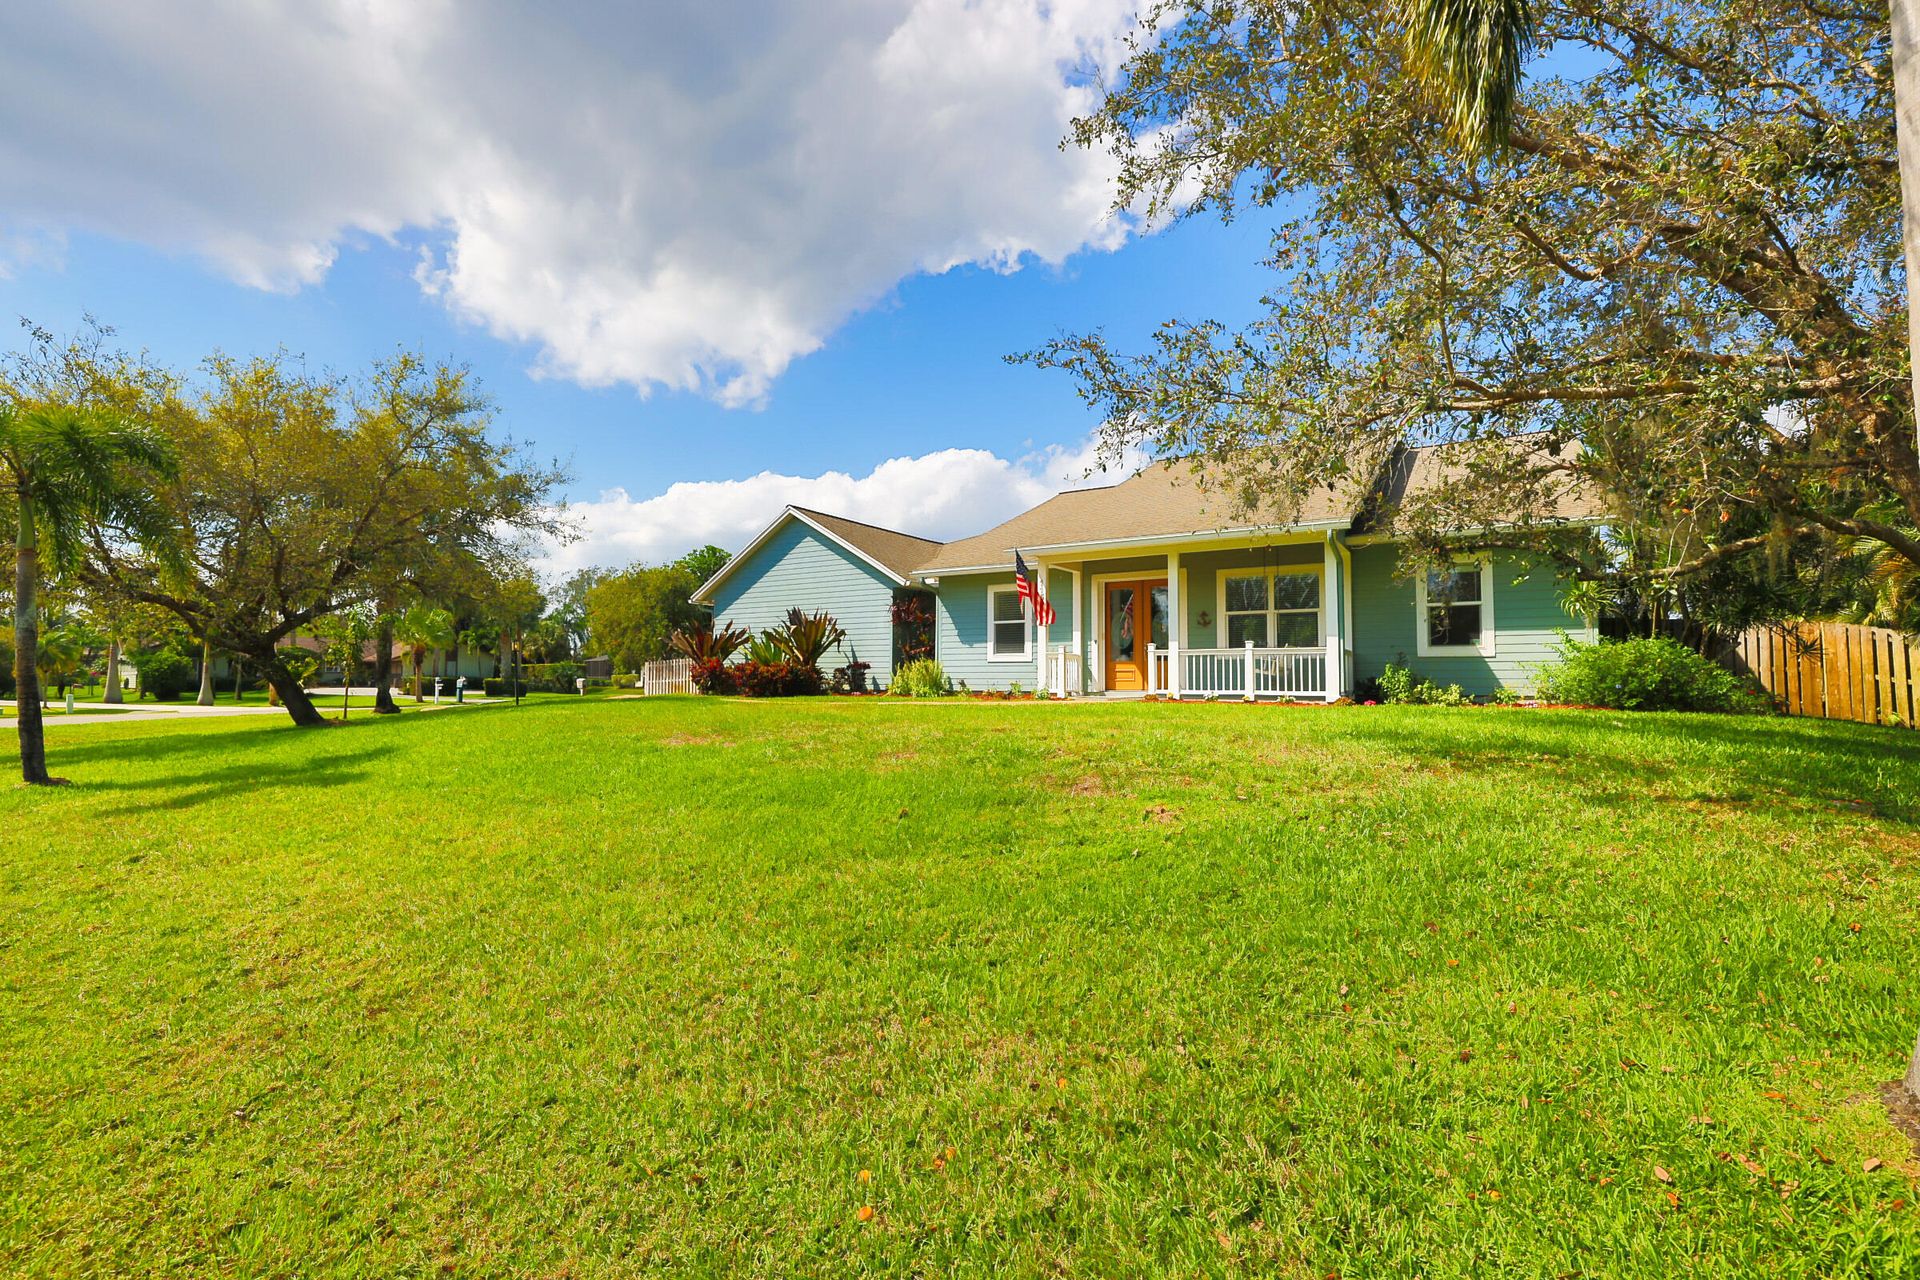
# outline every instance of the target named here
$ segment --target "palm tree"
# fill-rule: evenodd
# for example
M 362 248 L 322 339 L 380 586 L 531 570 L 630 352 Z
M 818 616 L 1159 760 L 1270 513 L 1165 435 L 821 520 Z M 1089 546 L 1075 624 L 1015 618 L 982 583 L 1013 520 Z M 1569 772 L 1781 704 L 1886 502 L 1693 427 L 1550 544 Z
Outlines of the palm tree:
M 215 706 L 214 683 L 212 669 L 214 651 L 210 640 L 202 638 L 200 670 L 200 683 L 196 704 L 202 706 Z
M 16 692 L 22 775 L 28 785 L 58 782 L 47 773 L 37 657 L 40 651 L 38 595 L 43 544 L 56 567 L 77 567 L 84 557 L 84 541 L 91 530 L 103 527 L 163 550 L 172 544 L 175 526 L 155 487 L 178 474 L 173 453 L 163 438 L 145 426 L 106 413 L 69 407 L 0 403 L 0 500 L 12 505 L 16 528 L 14 616 Z
M 42 687 L 41 693 L 44 701 L 46 685 L 52 685 L 62 693 L 85 668 L 85 630 L 69 621 L 49 627 L 40 632 L 37 668 Z
M 1459 141 L 1479 151 L 1503 145 L 1509 134 L 1523 66 L 1532 48 L 1535 27 L 1531 0 L 1408 0 L 1405 15 L 1409 61 L 1416 75 L 1441 96 L 1447 110 L 1449 127 Z
M 455 642 L 454 616 L 445 609 L 418 603 L 404 611 L 394 620 L 394 633 L 399 642 L 407 647 L 412 665 L 412 693 L 417 703 L 423 699 L 421 683 L 424 656 L 429 649 L 444 648 Z

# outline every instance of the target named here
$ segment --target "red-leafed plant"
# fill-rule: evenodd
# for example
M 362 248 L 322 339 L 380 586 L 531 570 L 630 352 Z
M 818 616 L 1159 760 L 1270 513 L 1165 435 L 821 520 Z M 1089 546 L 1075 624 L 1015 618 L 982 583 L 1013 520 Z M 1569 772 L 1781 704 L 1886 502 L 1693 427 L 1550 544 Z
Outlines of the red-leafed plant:
M 922 591 L 902 590 L 896 592 L 891 606 L 895 651 L 895 666 L 899 667 L 914 661 L 931 658 L 934 653 L 934 616 L 930 595 Z
M 780 697 L 816 695 L 824 692 L 824 685 L 817 667 L 785 662 L 763 663 L 750 660 L 731 668 L 730 673 L 737 683 L 738 692 L 748 697 Z
M 693 685 L 700 693 L 710 695 L 731 695 L 739 691 L 735 670 L 728 667 L 720 659 L 710 658 L 703 660 L 692 660 L 690 678 Z
M 669 641 L 673 648 L 698 666 L 709 662 L 726 663 L 753 638 L 749 629 L 728 624 L 716 629 L 709 623 L 702 622 L 674 633 Z

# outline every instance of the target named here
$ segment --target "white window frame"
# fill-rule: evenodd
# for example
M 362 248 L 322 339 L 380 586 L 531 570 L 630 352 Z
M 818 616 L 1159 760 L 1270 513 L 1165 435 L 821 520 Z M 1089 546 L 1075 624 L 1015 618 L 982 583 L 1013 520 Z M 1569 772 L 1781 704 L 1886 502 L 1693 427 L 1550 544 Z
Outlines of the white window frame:
M 1033 645 L 1034 631 L 1031 614 L 1024 599 L 1020 600 L 1023 641 L 1020 653 L 997 652 L 996 643 L 998 626 L 1011 624 L 1011 619 L 996 621 L 996 601 L 1000 595 L 1018 596 L 1018 589 L 1013 583 L 990 585 L 987 589 L 987 661 L 992 662 L 1016 663 L 1033 661 Z
M 1244 614 L 1264 612 L 1268 645 L 1259 647 L 1301 647 L 1273 645 L 1278 633 L 1278 616 L 1285 614 L 1303 614 L 1310 611 L 1302 609 L 1280 609 L 1275 607 L 1277 599 L 1273 579 L 1287 575 L 1311 577 L 1316 580 L 1316 605 L 1312 611 L 1316 620 L 1314 648 L 1324 648 L 1326 644 L 1326 590 L 1321 565 L 1299 564 L 1263 567 L 1224 568 L 1217 571 L 1216 644 L 1222 648 L 1231 647 L 1228 638 L 1227 584 L 1229 579 L 1247 577 L 1264 578 L 1267 583 L 1267 608 L 1263 611 L 1236 610 L 1232 612 Z
M 1417 575 L 1415 585 L 1416 656 L 1422 657 L 1473 656 L 1493 657 L 1496 653 L 1496 634 L 1494 604 L 1494 576 L 1489 555 L 1480 554 L 1457 558 L 1448 562 L 1447 567 L 1456 572 L 1470 567 L 1478 569 L 1480 580 L 1481 635 L 1478 644 L 1460 645 L 1435 645 L 1429 642 L 1429 602 L 1427 590 L 1428 570 L 1422 569 Z

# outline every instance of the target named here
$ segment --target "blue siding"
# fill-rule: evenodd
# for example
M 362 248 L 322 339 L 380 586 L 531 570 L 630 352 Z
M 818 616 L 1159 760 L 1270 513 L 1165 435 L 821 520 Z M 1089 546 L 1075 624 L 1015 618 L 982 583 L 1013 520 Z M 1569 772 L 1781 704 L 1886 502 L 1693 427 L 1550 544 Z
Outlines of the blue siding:
M 1404 661 L 1423 675 L 1485 697 L 1503 686 L 1530 692 L 1540 666 L 1555 659 L 1562 634 L 1585 635 L 1585 621 L 1566 612 L 1560 601 L 1561 582 L 1550 564 L 1531 567 L 1513 557 L 1495 557 L 1491 577 L 1495 632 L 1493 655 L 1418 657 L 1414 583 L 1395 576 L 1396 549 L 1388 545 L 1352 549 L 1352 614 L 1339 629 L 1353 654 L 1353 680 L 1377 677 L 1389 661 Z M 936 601 L 936 652 L 951 679 L 974 689 L 1034 688 L 1037 676 L 1036 662 L 990 662 L 987 658 L 988 587 L 1012 584 L 1011 573 L 943 576 Z M 1228 569 L 1287 564 L 1325 566 L 1325 546 L 1316 541 L 1259 548 L 1184 553 L 1189 645 L 1206 648 L 1218 643 L 1218 575 Z M 1095 640 L 1095 576 L 1120 573 L 1157 576 L 1165 572 L 1164 556 L 1087 561 L 1081 564 L 1080 615 L 1084 642 Z M 1069 641 L 1073 627 L 1071 577 L 1056 568 L 1049 584 L 1059 617 L 1048 638 L 1051 645 Z M 1323 582 L 1323 604 L 1330 627 L 1344 608 L 1343 570 L 1337 557 L 1333 574 Z
M 957 576 L 942 575 L 936 595 L 936 655 L 951 682 L 976 690 L 1004 690 L 1015 682 L 1027 689 L 1035 688 L 1038 673 L 1037 658 L 1021 662 L 988 660 L 988 595 L 990 586 L 1010 586 L 1014 580 L 1011 572 Z M 1056 612 L 1063 614 L 1070 626 L 1070 614 L 1056 603 Z M 1033 633 L 1029 622 L 1028 651 L 1032 653 Z
M 848 634 L 829 660 L 830 667 L 857 660 L 871 664 L 869 678 L 882 686 L 891 681 L 892 639 L 891 604 L 895 584 L 877 569 L 801 521 L 792 518 L 713 591 L 713 615 L 717 623 L 732 623 L 761 631 L 782 621 L 790 608 L 831 613 Z
M 1355 679 L 1378 678 L 1388 661 L 1404 663 L 1421 675 L 1443 683 L 1459 683 L 1467 693 L 1484 697 L 1503 686 L 1529 693 L 1534 687 L 1538 667 L 1555 659 L 1562 634 L 1586 635 L 1586 621 L 1567 612 L 1560 601 L 1562 583 L 1550 564 L 1533 565 L 1512 556 L 1495 555 L 1490 575 L 1495 623 L 1494 655 L 1418 657 L 1415 582 L 1395 575 L 1397 549 L 1384 545 L 1354 548 Z

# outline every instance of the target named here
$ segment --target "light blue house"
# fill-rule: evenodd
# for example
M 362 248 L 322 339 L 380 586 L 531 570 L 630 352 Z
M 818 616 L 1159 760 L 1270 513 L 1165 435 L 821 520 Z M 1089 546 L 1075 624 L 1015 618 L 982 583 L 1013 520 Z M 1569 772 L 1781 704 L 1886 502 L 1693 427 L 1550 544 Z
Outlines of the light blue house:
M 1203 487 L 1187 462 L 1159 463 L 1118 484 L 1064 493 L 982 534 L 945 544 L 789 506 L 695 596 L 721 621 L 762 629 L 794 607 L 832 612 L 849 634 L 837 662 L 865 660 L 875 684 L 887 684 L 895 659 L 894 604 L 924 592 L 935 616 L 935 654 L 952 680 L 974 689 L 1041 688 L 1069 695 L 1337 699 L 1395 662 L 1481 697 L 1504 687 L 1525 693 L 1564 635 L 1592 639 L 1590 622 L 1567 611 L 1555 569 L 1503 554 L 1465 555 L 1445 570 L 1408 576 L 1397 568 L 1398 546 L 1388 517 L 1394 499 L 1433 481 L 1446 464 L 1443 447 L 1401 451 L 1374 484 L 1317 492 L 1283 522 L 1234 511 L 1224 495 Z M 1023 556 L 1054 612 L 1050 624 L 1039 624 L 1014 587 L 1015 550 Z M 1590 504 L 1561 494 L 1544 518 L 1591 523 L 1597 514 Z

